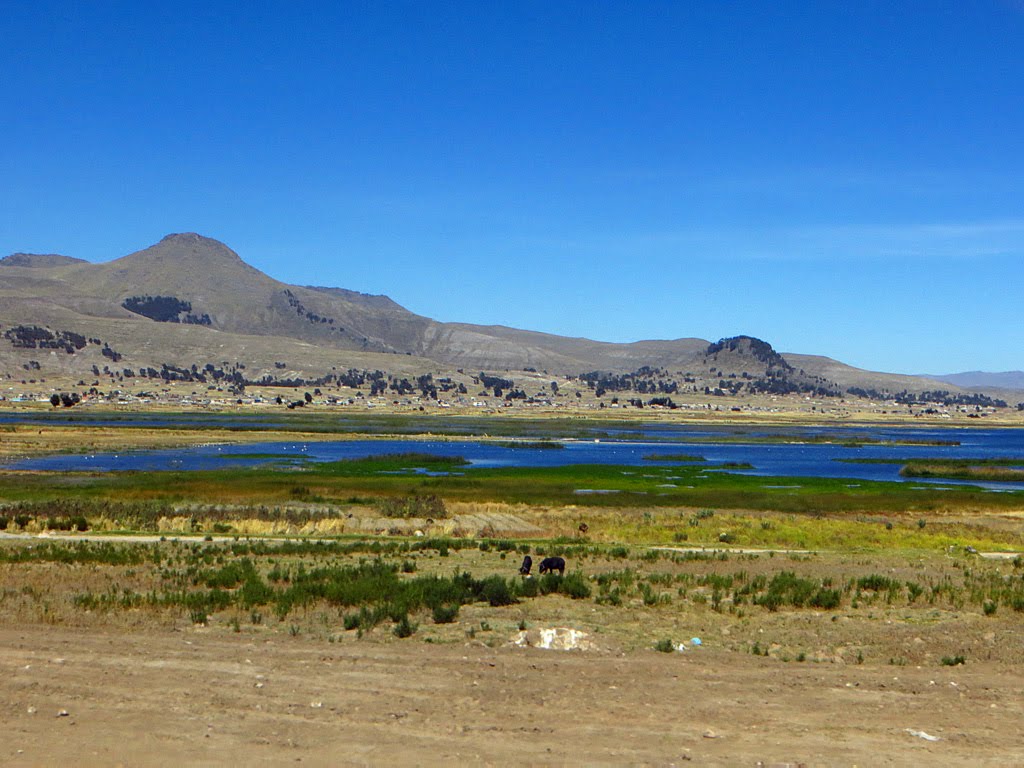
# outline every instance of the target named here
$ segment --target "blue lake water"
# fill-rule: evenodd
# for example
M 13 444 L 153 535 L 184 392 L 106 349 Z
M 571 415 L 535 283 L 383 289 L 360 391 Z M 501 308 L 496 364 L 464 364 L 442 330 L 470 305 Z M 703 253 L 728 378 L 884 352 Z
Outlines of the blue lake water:
M 297 442 L 252 443 L 244 445 L 211 445 L 177 449 L 42 457 L 12 463 L 11 468 L 60 471 L 197 470 L 263 465 L 275 460 L 333 461 L 389 453 L 419 452 L 445 456 L 462 456 L 478 467 L 561 466 L 576 464 L 604 464 L 657 467 L 666 463 L 644 460 L 644 455 L 664 453 L 704 456 L 710 469 L 721 463 L 748 463 L 753 469 L 728 471 L 764 476 L 848 478 L 852 480 L 902 481 L 899 464 L 849 464 L 839 460 L 853 458 L 1024 458 L 1024 429 L 810 428 L 762 429 L 698 428 L 663 425 L 644 425 L 628 429 L 629 439 L 568 440 L 560 450 L 515 448 L 485 442 L 405 439 L 333 440 L 303 443 Z M 842 439 L 866 439 L 886 441 L 941 441 L 958 445 L 866 445 L 854 448 L 836 444 L 741 442 L 745 438 L 783 434 L 794 439 L 826 435 Z M 1024 490 L 1024 483 L 970 483 L 995 490 Z M 949 480 L 929 481 L 914 479 L 915 484 L 927 482 L 948 486 L 959 484 Z

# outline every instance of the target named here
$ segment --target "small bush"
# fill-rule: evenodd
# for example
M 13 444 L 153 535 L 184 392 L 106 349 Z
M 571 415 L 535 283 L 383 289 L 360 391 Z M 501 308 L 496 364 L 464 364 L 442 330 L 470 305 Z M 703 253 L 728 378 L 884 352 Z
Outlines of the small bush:
M 561 579 L 560 592 L 573 599 L 584 599 L 590 597 L 591 593 L 591 589 L 583 575 L 577 572 L 573 572 Z
M 841 594 L 839 590 L 822 588 L 818 590 L 808 603 L 813 607 L 825 610 L 832 610 L 839 607 L 841 600 Z
M 529 578 L 521 581 L 517 589 L 518 595 L 522 597 L 537 597 L 540 593 L 540 586 L 537 579 Z
M 672 653 L 675 649 L 672 640 L 668 638 L 660 639 L 653 645 L 655 651 L 666 653 Z
M 497 575 L 493 575 L 483 580 L 481 587 L 481 597 L 494 607 L 515 604 L 517 601 L 505 579 Z
M 896 580 L 877 574 L 872 574 L 858 579 L 856 584 L 859 590 L 879 591 L 897 591 L 900 587 L 900 583 Z
M 439 624 L 444 624 L 453 623 L 459 614 L 460 605 L 438 605 L 433 608 L 432 615 L 434 623 Z
M 415 624 L 411 623 L 407 615 L 403 615 L 394 626 L 393 632 L 396 637 L 405 638 L 412 636 L 416 631 L 418 627 Z
M 596 599 L 597 603 L 602 605 L 619 606 L 623 603 L 621 590 L 618 586 L 614 588 L 605 593 L 600 593 Z
M 965 664 L 965 657 L 962 655 L 957 655 L 952 657 L 946 656 L 942 657 L 941 662 L 941 666 L 956 666 Z

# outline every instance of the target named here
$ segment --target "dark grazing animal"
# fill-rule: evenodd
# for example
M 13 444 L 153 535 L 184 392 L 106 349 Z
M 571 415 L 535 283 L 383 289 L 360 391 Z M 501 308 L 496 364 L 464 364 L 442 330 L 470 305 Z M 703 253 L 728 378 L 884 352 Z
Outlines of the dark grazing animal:
M 564 572 L 566 565 L 564 558 L 560 557 L 548 557 L 541 561 L 539 568 L 541 574 L 557 571 L 560 575 L 564 575 Z
M 532 559 L 530 555 L 526 555 L 523 560 L 521 567 L 519 569 L 519 573 L 523 576 L 529 576 L 532 568 Z

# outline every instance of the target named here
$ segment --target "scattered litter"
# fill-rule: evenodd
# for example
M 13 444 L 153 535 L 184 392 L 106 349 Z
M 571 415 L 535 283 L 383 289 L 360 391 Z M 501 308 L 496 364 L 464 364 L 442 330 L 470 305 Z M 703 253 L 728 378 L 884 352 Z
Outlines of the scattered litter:
M 67 717 L 69 716 L 69 712 L 65 709 L 60 709 L 62 710 L 59 710 L 56 716 L 59 717 Z
M 704 731 L 703 738 L 710 739 L 715 739 L 720 738 L 721 735 L 710 729 L 709 729 Z
M 932 742 L 936 742 L 940 740 L 940 737 L 929 734 L 923 731 L 908 728 L 904 730 L 909 734 L 923 739 Z
M 318 709 L 323 707 L 323 703 L 319 701 L 315 701 L 317 702 L 311 702 L 310 705 L 311 708 Z
M 702 644 L 702 640 L 698 637 L 693 637 L 695 638 L 691 638 L 691 644 L 695 646 L 701 646 Z

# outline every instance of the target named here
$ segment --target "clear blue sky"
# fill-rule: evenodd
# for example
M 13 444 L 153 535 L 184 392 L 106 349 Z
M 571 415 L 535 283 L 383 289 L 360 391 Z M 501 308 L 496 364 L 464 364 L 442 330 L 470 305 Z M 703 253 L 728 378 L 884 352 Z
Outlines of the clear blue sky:
M 337 286 L 390 296 L 411 310 L 437 319 L 500 324 L 605 340 L 756 335 L 783 351 L 823 354 L 860 367 L 898 372 L 1024 369 L 1024 4 L 1018 0 L 803 2 L 439 2 L 113 2 L 9 0 L 0 17 L 0 252 L 57 252 L 102 262 L 148 246 L 169 232 L 196 231 L 224 241 L 250 263 L 285 282 Z

